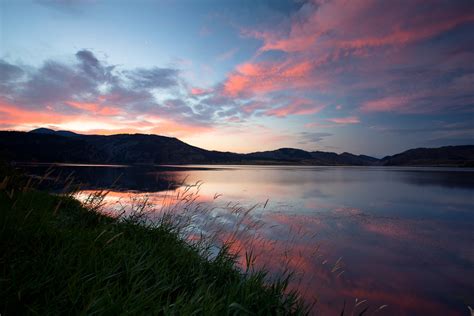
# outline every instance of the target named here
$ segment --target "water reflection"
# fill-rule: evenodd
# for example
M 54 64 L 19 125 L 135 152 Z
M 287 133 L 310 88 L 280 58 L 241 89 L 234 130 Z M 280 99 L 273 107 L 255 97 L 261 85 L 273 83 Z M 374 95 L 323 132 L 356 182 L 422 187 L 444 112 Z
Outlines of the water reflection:
M 127 206 L 131 192 L 135 199 L 146 198 L 157 210 L 151 217 L 178 202 L 168 198 L 177 192 L 183 183 L 203 182 L 196 202 L 201 207 L 195 214 L 195 227 L 199 227 L 200 233 L 220 227 L 220 238 L 227 240 L 234 238 L 234 250 L 256 249 L 257 255 L 256 264 L 280 272 L 288 267 L 297 272 L 293 286 L 298 287 L 309 302 L 319 299 L 315 309 L 325 314 L 334 314 L 340 310 L 345 299 L 349 307 L 360 311 L 370 304 L 370 311 L 374 311 L 380 306 L 389 305 L 379 313 L 385 315 L 468 315 L 467 305 L 473 305 L 474 253 L 472 246 L 474 239 L 474 169 L 424 168 L 397 168 L 242 166 L 130 167 L 93 167 L 61 166 L 60 171 L 66 173 L 73 170 L 86 185 L 80 193 L 84 197 L 98 189 L 114 188 L 107 197 L 110 206 L 120 200 L 120 207 Z M 44 172 L 45 166 L 29 168 L 32 173 Z M 247 209 L 257 205 L 244 221 L 242 214 Z M 245 267 L 245 257 L 239 262 Z M 253 225 L 250 229 L 242 229 L 246 226 Z M 237 228 L 239 235 L 232 234 Z
M 64 186 L 70 179 L 84 190 L 107 190 L 112 189 L 119 192 L 137 191 L 138 192 L 156 192 L 175 189 L 181 185 L 184 177 L 176 173 L 166 172 L 177 168 L 160 168 L 160 172 L 152 168 L 145 166 L 105 165 L 62 164 L 21 164 L 17 166 L 28 173 L 41 177 L 47 176 L 41 184 L 43 188 L 56 190 L 64 188 Z

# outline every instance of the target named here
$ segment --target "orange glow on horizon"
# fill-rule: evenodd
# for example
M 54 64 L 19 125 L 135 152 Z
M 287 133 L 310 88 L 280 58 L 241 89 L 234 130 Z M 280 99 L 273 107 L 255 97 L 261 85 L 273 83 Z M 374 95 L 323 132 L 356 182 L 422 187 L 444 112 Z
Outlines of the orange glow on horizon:
M 85 110 L 87 112 L 80 114 L 73 114 L 59 113 L 50 107 L 45 111 L 26 109 L 13 105 L 4 101 L 0 101 L 0 123 L 9 129 L 23 131 L 28 131 L 40 127 L 45 127 L 87 134 L 101 134 L 108 135 L 122 133 L 132 134 L 135 133 L 141 133 L 156 134 L 174 137 L 184 137 L 204 132 L 210 132 L 212 128 L 204 126 L 184 124 L 156 116 L 150 115 L 140 115 L 114 116 L 121 112 L 120 109 L 111 107 L 101 107 L 94 103 L 67 102 L 72 107 Z

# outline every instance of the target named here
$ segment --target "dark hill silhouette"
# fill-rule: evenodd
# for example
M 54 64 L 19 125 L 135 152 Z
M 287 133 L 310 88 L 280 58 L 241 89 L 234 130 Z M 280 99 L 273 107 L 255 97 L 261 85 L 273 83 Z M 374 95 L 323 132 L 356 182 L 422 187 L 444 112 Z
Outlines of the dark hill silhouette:
M 288 164 L 311 165 L 358 165 L 362 166 L 375 165 L 472 165 L 474 160 L 474 146 L 453 146 L 437 148 L 424 148 L 414 149 L 392 156 L 379 159 L 364 155 L 356 155 L 345 152 L 341 154 L 330 152 L 315 151 L 311 152 L 292 148 L 281 148 L 276 150 L 243 154 L 227 152 L 211 151 L 189 145 L 175 138 L 156 135 L 140 134 L 94 135 L 84 135 L 66 131 L 56 131 L 44 128 L 40 128 L 29 132 L 18 132 L 0 131 L 0 154 L 14 161 L 31 162 L 105 163 L 124 164 Z
M 233 160 L 238 161 L 239 155 L 235 154 L 204 150 L 187 144 L 175 138 L 155 135 L 135 134 L 120 134 L 107 136 L 101 135 L 83 135 L 79 134 L 63 136 L 58 132 L 52 133 L 48 130 L 42 130 L 27 133 L 23 132 L 0 132 L 0 151 L 4 151 L 12 159 L 18 161 L 53 162 L 92 163 L 151 164 L 160 164 L 211 163 L 223 163 Z
M 37 129 L 31 130 L 30 133 L 46 134 L 63 136 L 72 137 L 79 136 L 81 135 L 70 131 L 61 130 L 57 131 L 51 129 L 45 128 L 39 128 Z
M 353 154 L 345 153 L 339 154 L 331 152 L 324 152 L 320 151 L 308 152 L 300 149 L 288 148 L 282 148 L 272 151 L 258 152 L 247 154 L 246 158 L 258 161 L 266 160 L 267 161 L 292 163 L 314 165 L 372 165 L 378 162 L 377 158 L 361 155 L 358 156 Z
M 474 145 L 464 145 L 462 146 L 448 146 L 436 148 L 421 148 L 411 149 L 401 153 L 391 156 L 384 157 L 380 162 L 384 165 L 390 166 L 395 165 L 401 166 L 406 165 L 410 165 L 414 166 L 419 165 L 447 165 L 470 166 L 474 166 Z

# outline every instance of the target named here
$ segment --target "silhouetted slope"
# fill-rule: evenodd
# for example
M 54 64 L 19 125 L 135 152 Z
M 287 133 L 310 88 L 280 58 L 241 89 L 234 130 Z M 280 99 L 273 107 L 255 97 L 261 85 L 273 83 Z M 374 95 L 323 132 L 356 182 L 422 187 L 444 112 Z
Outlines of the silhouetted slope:
M 348 153 L 339 154 L 331 152 L 323 152 L 319 151 L 309 152 L 300 149 L 288 148 L 282 148 L 272 151 L 259 152 L 247 154 L 246 158 L 257 160 L 261 160 L 277 162 L 283 162 L 303 164 L 314 165 L 371 165 L 377 162 L 378 159 L 371 157 L 362 155 L 358 156 Z
M 209 151 L 187 144 L 175 138 L 155 135 L 133 134 L 118 134 L 120 135 L 102 136 L 97 135 L 85 136 L 81 136 L 90 144 L 101 149 L 110 162 L 119 163 L 144 163 L 167 164 L 175 163 L 179 164 L 188 163 L 216 163 L 234 160 L 239 161 L 239 154 Z
M 17 161 L 50 162 L 69 162 L 96 163 L 101 161 L 106 162 L 106 157 L 100 149 L 84 140 L 80 138 L 71 138 L 53 134 L 45 133 L 6 132 L 0 132 L 0 153 L 10 159 Z
M 269 160 L 290 161 L 299 161 L 304 160 L 311 159 L 311 155 L 310 153 L 300 149 L 288 148 L 282 148 L 272 151 L 268 151 L 251 153 L 246 155 L 249 159 L 262 160 Z
M 196 163 L 224 163 L 230 161 L 239 161 L 242 156 L 238 154 L 210 151 L 189 145 L 175 138 L 154 135 L 134 134 L 122 134 L 106 136 L 100 135 L 87 135 L 75 134 L 74 137 L 62 136 L 56 132 L 41 130 L 28 133 L 22 132 L 0 132 L 0 152 L 4 152 L 10 159 L 18 161 L 53 162 L 100 163 L 112 163 L 131 164 L 135 163 L 173 164 Z
M 424 148 L 414 149 L 392 156 L 385 157 L 381 160 L 369 156 L 352 154 L 345 152 L 341 154 L 318 151 L 310 152 L 299 149 L 289 148 L 282 148 L 272 151 L 267 151 L 243 154 L 205 150 L 185 143 L 175 138 L 156 135 L 137 134 L 97 135 L 86 135 L 78 134 L 67 131 L 56 131 L 49 129 L 41 128 L 28 132 L 12 132 L 0 131 L 0 155 L 6 156 L 13 161 L 35 162 L 107 163 L 124 164 L 252 164 L 289 164 L 312 165 L 452 165 L 460 166 L 474 165 L 474 146 L 453 146 L 437 148 Z
M 446 165 L 469 166 L 474 166 L 474 145 L 466 145 L 462 146 L 448 146 L 437 148 L 421 148 L 411 149 L 401 153 L 391 156 L 384 157 L 381 161 L 382 164 L 387 166 L 398 165 Z
M 30 133 L 44 134 L 55 135 L 71 137 L 75 137 L 80 136 L 82 135 L 73 132 L 61 130 L 57 131 L 51 129 L 45 128 L 40 128 L 32 130 L 31 129 Z

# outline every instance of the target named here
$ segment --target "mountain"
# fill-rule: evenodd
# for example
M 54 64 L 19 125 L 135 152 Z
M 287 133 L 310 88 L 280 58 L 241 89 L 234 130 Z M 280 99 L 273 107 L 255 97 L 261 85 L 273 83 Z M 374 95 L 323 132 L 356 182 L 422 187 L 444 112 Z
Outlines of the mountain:
M 449 166 L 453 165 L 462 166 L 474 166 L 474 145 L 465 145 L 463 146 L 448 146 L 437 148 L 421 148 L 411 149 L 401 153 L 391 156 L 384 157 L 381 161 L 381 165 L 392 166 L 421 166 L 425 165 L 437 166 L 441 166 L 445 165 Z
M 309 152 L 300 149 L 288 148 L 281 148 L 273 151 L 268 151 L 251 153 L 246 155 L 247 159 L 258 161 L 264 161 L 276 163 L 278 162 L 283 163 L 291 163 L 313 165 L 373 165 L 379 160 L 372 157 L 361 155 L 357 156 L 349 153 L 345 153 L 339 154 L 331 152 L 323 152 L 319 151 Z
M 314 151 L 310 152 L 293 148 L 282 148 L 275 150 L 241 154 L 227 152 L 211 151 L 189 145 L 175 138 L 156 135 L 138 134 L 96 135 L 84 135 L 66 131 L 56 131 L 44 128 L 40 128 L 29 132 L 22 132 L 0 131 L 0 157 L 5 156 L 8 160 L 27 162 L 47 162 L 137 164 L 277 164 L 318 165 L 358 165 L 362 166 L 379 165 L 452 165 L 460 166 L 474 165 L 474 146 L 453 146 L 437 148 L 422 148 L 414 149 L 392 156 L 379 159 L 364 155 L 356 155 L 346 152 L 339 154 L 331 152 Z
M 106 136 L 102 135 L 86 135 L 76 134 L 72 137 L 68 134 L 43 129 L 30 132 L 0 132 L 0 153 L 4 153 L 8 158 L 17 161 L 52 162 L 93 163 L 144 164 L 176 164 L 199 163 L 224 163 L 228 161 L 239 161 L 240 155 L 238 154 L 209 151 L 189 145 L 175 138 L 154 135 L 134 134 L 122 134 Z
M 36 128 L 38 129 L 31 130 L 30 133 L 45 134 L 56 135 L 70 137 L 80 136 L 81 135 L 73 132 L 61 130 L 57 131 L 51 129 L 45 128 Z

